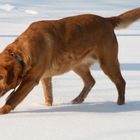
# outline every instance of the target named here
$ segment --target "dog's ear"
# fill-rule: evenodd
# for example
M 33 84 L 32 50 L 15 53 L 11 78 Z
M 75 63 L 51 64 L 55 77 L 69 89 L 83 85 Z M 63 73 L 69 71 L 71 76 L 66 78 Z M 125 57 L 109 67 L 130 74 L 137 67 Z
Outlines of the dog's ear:
M 13 82 L 14 74 L 14 70 L 13 66 L 8 66 L 6 67 L 8 75 L 7 76 L 7 81 L 6 81 L 8 85 L 12 83 Z

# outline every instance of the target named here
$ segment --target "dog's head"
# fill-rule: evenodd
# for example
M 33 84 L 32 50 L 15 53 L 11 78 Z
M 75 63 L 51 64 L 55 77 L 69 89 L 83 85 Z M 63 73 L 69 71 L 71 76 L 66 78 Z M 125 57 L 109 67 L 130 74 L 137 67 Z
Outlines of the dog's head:
M 22 79 L 22 66 L 15 57 L 7 53 L 4 53 L 0 54 L 0 97 L 4 95 L 5 93 L 11 89 L 15 89 L 20 83 Z

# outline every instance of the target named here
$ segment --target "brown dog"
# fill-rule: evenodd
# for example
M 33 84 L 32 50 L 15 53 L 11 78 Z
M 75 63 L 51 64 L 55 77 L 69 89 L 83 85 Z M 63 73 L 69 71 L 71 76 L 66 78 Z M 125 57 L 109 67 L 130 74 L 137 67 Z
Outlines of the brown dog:
M 116 37 L 114 33 L 114 29 L 127 27 L 130 24 L 140 18 L 140 7 L 115 17 L 105 18 L 98 16 L 90 14 L 75 16 L 62 19 L 58 20 L 46 21 L 41 21 L 31 24 L 29 28 L 23 33 L 11 44 L 6 47 L 4 51 L 0 55 L 0 96 L 4 95 L 8 90 L 17 88 L 8 98 L 4 106 L 0 110 L 1 114 L 7 113 L 16 107 L 39 82 L 41 80 L 43 85 L 45 100 L 47 105 L 52 105 L 53 99 L 52 92 L 51 76 L 62 74 L 71 70 L 77 73 L 82 79 L 84 83 L 84 87 L 79 96 L 72 101 L 73 104 L 82 103 L 95 83 L 95 81 L 92 76 L 89 69 L 91 65 L 97 62 L 101 65 L 100 66 L 106 75 L 113 81 L 117 88 L 118 92 L 118 105 L 121 105 L 125 103 L 125 81 L 122 76 L 120 70 L 118 59 L 118 45 Z

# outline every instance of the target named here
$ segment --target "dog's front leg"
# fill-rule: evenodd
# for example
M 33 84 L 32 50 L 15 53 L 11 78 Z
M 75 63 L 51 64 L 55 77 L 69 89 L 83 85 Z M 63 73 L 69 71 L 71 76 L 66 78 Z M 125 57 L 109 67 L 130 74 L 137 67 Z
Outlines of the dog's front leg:
M 24 79 L 16 91 L 9 96 L 8 99 L 5 104 L 1 109 L 0 107 L 0 114 L 5 114 L 9 112 L 15 108 L 28 94 L 34 87 L 34 86 L 38 84 L 39 80 L 36 80 L 29 78 L 25 79 Z
M 41 80 L 42 84 L 44 93 L 45 100 L 45 104 L 49 106 L 52 106 L 53 101 L 52 88 L 52 78 L 44 78 L 42 79 Z

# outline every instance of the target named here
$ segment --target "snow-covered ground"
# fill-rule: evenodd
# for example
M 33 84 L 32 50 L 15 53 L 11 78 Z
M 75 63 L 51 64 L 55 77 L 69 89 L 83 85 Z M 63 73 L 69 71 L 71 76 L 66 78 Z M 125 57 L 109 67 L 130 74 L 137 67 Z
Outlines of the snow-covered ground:
M 27 140 L 31 139 L 36 140 L 91 140 L 125 140 L 123 139 L 132 140 L 139 140 L 140 138 L 140 88 L 140 22 L 137 22 L 127 29 L 118 31 L 116 32 L 119 43 L 119 57 L 122 68 L 122 73 L 127 82 L 126 93 L 126 104 L 122 106 L 116 106 L 117 92 L 113 84 L 97 67 L 92 69 L 92 73 L 96 80 L 96 84 L 83 104 L 77 105 L 73 105 L 69 102 L 78 95 L 83 85 L 81 80 L 75 73 L 71 72 L 61 76 L 54 77 L 53 81 L 54 103 L 54 107 L 46 107 L 44 104 L 44 100 L 41 85 L 36 86 L 25 100 L 11 113 L 7 115 L 0 115 L 0 140 Z M 27 28 L 30 23 L 37 20 L 50 19 L 58 19 L 67 16 L 85 13 L 92 13 L 104 16 L 112 16 L 117 15 L 125 11 L 133 8 L 140 7 L 140 0 L 129 0 L 125 1 L 119 0 L 115 1 L 111 0 L 103 1 L 105 0 L 87 0 L 89 1 L 81 0 L 41 0 L 37 1 L 31 0 L 0 0 L 0 51 L 2 51 L 5 46 L 13 41 L 16 37 L 18 35 Z M 3 104 L 7 95 L 0 99 L 0 104 Z

